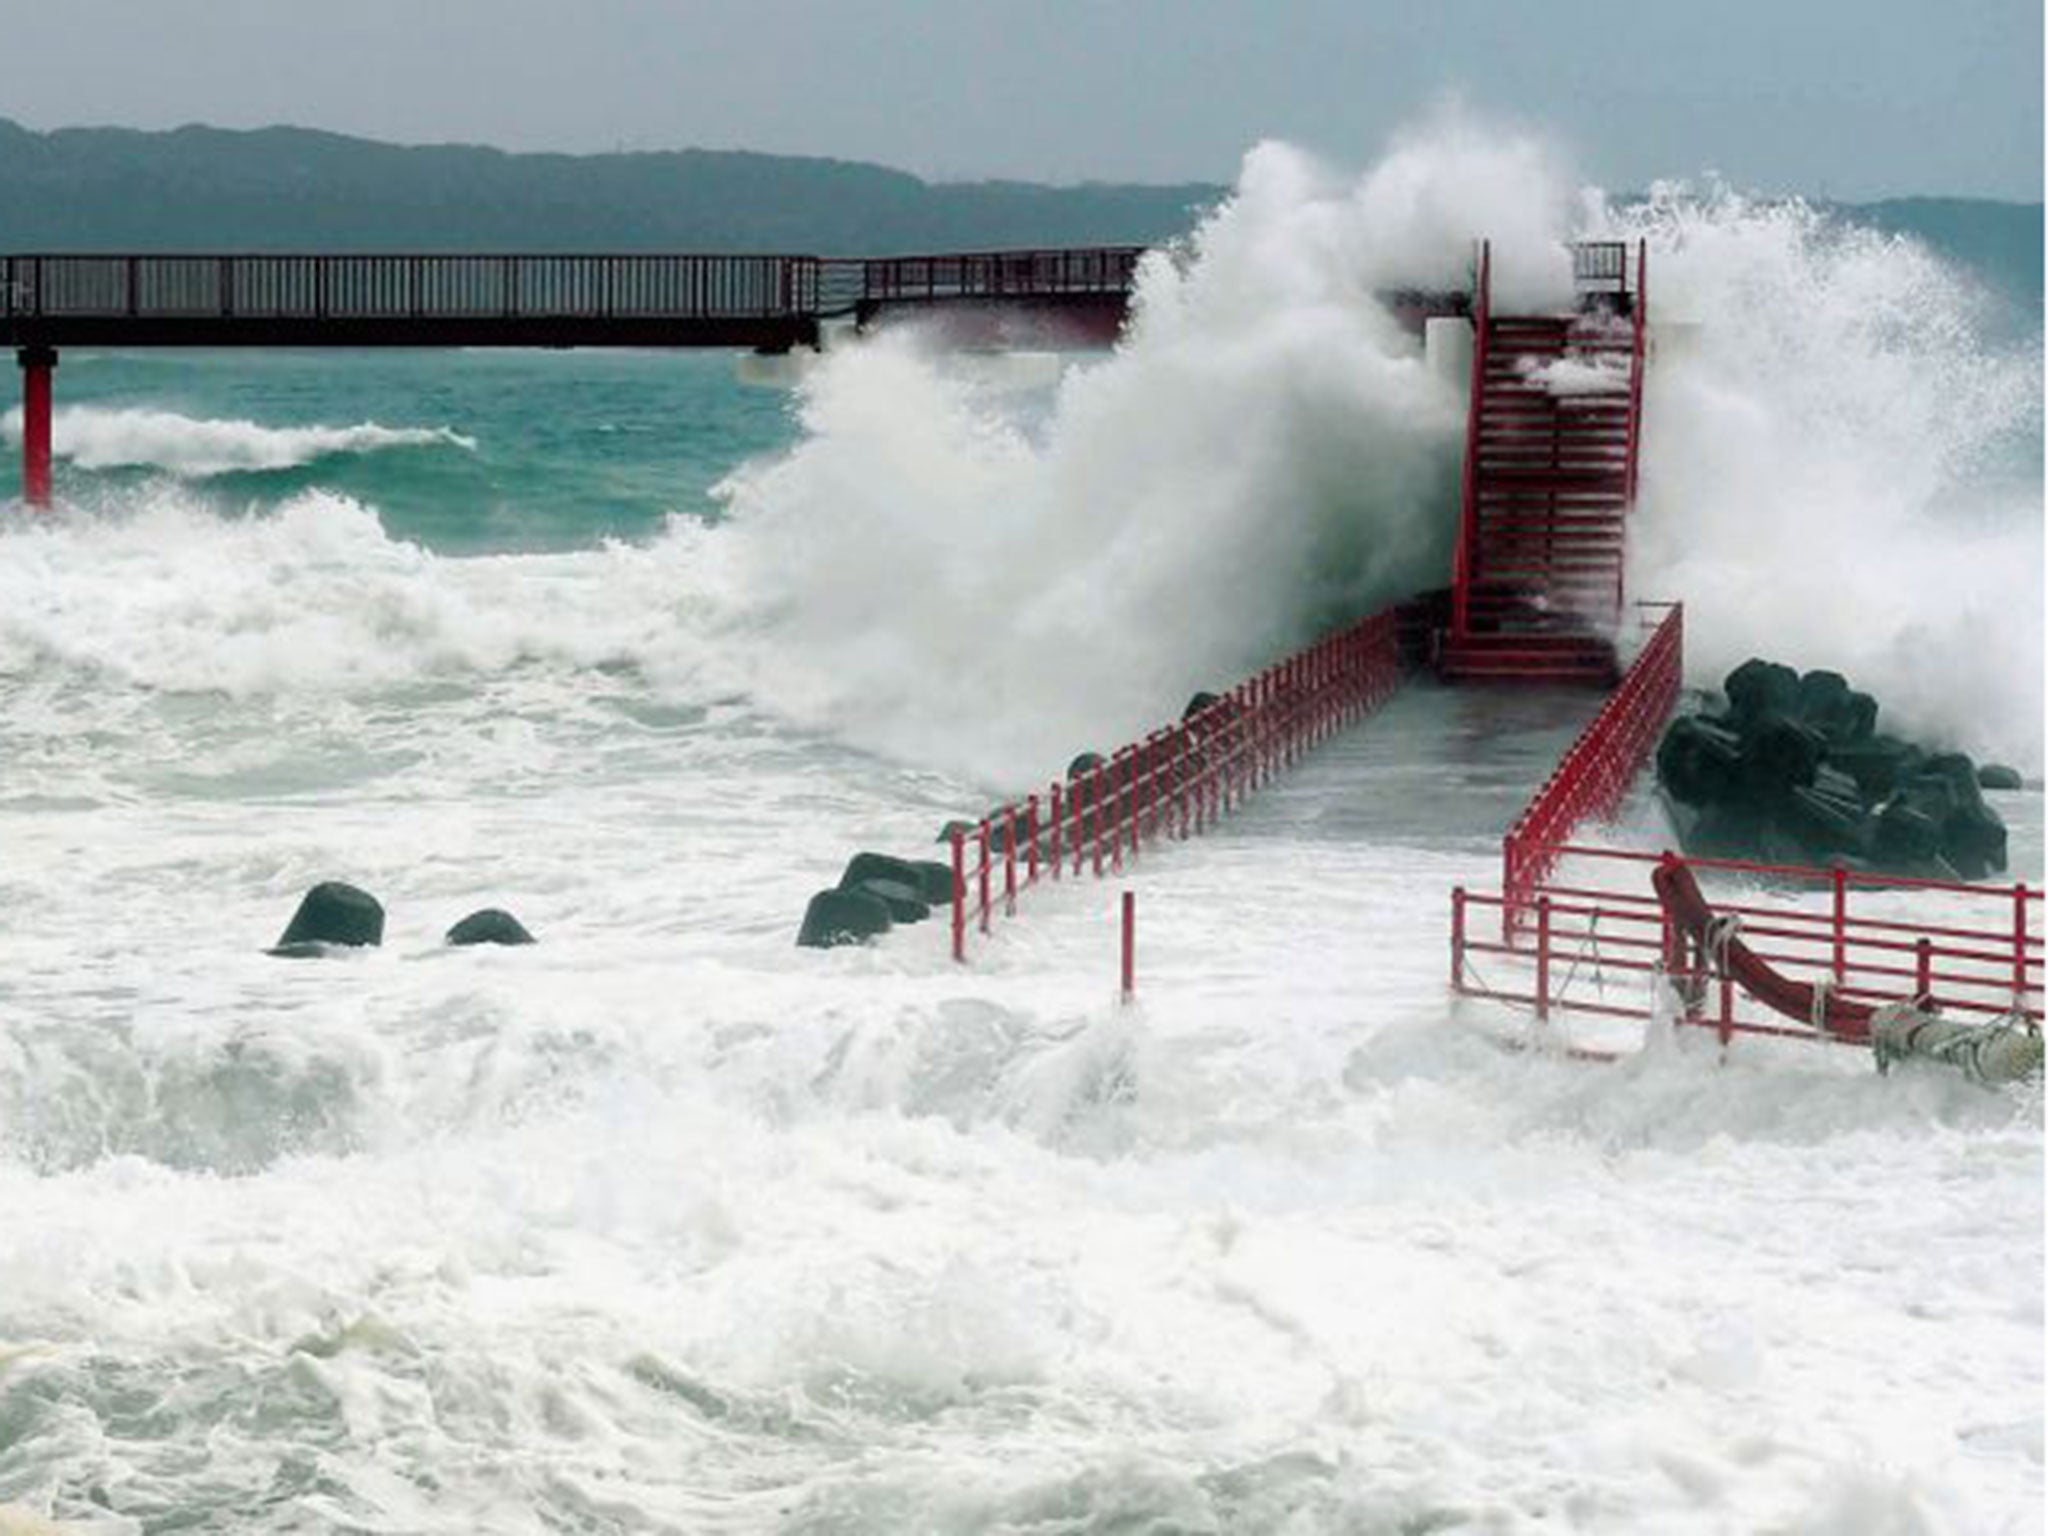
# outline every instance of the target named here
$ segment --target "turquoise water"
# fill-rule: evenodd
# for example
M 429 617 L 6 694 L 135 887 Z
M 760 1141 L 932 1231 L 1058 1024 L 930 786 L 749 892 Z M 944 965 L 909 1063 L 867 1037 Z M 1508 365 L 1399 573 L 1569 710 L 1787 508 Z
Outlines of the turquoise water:
M 375 506 L 390 535 L 448 553 L 588 548 L 606 539 L 646 540 L 673 514 L 713 519 L 719 512 L 710 492 L 738 463 L 789 446 L 797 432 L 787 391 L 736 383 L 740 353 L 714 352 L 189 351 L 113 354 L 77 351 L 63 355 L 55 380 L 59 416 L 84 410 L 166 413 L 194 422 L 245 423 L 280 429 L 373 422 L 392 429 L 450 429 L 475 447 L 440 441 L 369 452 L 278 449 L 299 461 L 282 468 L 207 473 L 201 481 L 207 501 L 227 513 L 271 506 L 314 486 Z M 149 437 L 146 424 L 101 421 L 73 427 L 81 436 L 60 468 L 66 495 L 107 506 L 165 473 L 177 474 L 192 448 L 174 429 Z M 86 471 L 74 459 L 88 447 L 136 462 Z M 19 456 L 13 454 L 0 473 L 0 497 L 18 494 Z

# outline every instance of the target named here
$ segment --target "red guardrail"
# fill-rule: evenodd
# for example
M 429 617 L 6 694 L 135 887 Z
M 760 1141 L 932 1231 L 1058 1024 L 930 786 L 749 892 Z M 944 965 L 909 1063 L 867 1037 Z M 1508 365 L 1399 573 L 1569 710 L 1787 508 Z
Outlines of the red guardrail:
M 1554 866 L 1563 843 L 1587 820 L 1609 817 L 1617 810 L 1638 770 L 1648 757 L 1676 701 L 1683 668 L 1683 606 L 1672 603 L 1614 692 L 1567 752 L 1503 839 L 1502 902 L 1504 935 L 1510 938 L 1525 916 L 1536 889 Z
M 1333 635 L 1261 672 L 1186 719 L 1121 749 L 1096 768 L 1000 808 L 971 829 L 955 829 L 951 839 L 953 870 L 952 953 L 964 961 L 970 921 L 985 934 L 998 910 L 1012 915 L 1019 891 L 1048 878 L 1116 872 L 1148 842 L 1200 834 L 1326 736 L 1377 708 L 1399 686 L 1400 662 L 1395 613 L 1389 609 Z
M 2016 1010 L 2041 1020 L 2042 890 L 2022 883 L 2002 887 L 1710 859 L 1687 859 L 1695 873 L 1718 880 L 1715 913 L 1737 919 L 1744 944 L 1791 980 L 1824 984 L 1840 997 L 1873 1004 L 1908 998 L 1932 1000 L 1947 1012 L 1986 1020 Z M 1741 992 L 1731 979 L 1691 961 L 1646 878 L 1661 854 L 1566 845 L 1549 850 L 1553 857 L 1592 865 L 1570 883 L 1544 883 L 1525 899 L 1533 916 L 1534 944 L 1476 938 L 1472 932 L 1471 908 L 1508 907 L 1507 897 L 1453 891 L 1452 984 L 1458 994 L 1532 1007 L 1540 1018 L 1556 1009 L 1623 1018 L 1651 1017 L 1651 977 L 1667 976 L 1676 988 L 1684 1022 L 1714 1028 L 1720 1035 L 1759 1034 L 1814 1040 L 1834 1037 L 1771 1012 Z M 1874 894 L 1907 891 L 1917 900 L 1914 920 L 1870 909 Z M 1603 873 L 1641 879 L 1630 889 L 1601 881 Z M 1866 911 L 1853 910 L 1861 892 Z

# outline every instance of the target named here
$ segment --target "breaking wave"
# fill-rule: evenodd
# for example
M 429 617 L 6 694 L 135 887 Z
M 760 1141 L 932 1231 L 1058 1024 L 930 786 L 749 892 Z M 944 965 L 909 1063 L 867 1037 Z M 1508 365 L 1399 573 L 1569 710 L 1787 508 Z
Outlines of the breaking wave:
M 278 471 L 306 466 L 331 457 L 376 453 L 395 449 L 448 447 L 474 452 L 477 442 L 447 427 L 395 428 L 369 422 L 348 426 L 269 427 L 247 420 L 196 419 L 164 410 L 83 405 L 57 409 L 52 422 L 53 452 L 85 470 L 152 468 L 179 478 L 200 479 L 241 472 Z M 18 407 L 0 418 L 0 436 L 14 446 L 21 441 L 22 417 Z

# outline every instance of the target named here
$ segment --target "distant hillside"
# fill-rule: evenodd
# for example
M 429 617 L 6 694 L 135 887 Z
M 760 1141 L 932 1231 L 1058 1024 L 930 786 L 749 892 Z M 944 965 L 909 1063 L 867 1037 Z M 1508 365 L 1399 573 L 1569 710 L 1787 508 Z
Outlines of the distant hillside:
M 1225 190 L 1212 185 L 1051 187 L 1009 182 L 931 184 L 905 173 L 853 162 L 711 151 L 590 155 L 516 154 L 470 146 L 403 147 L 294 127 L 242 132 L 191 126 L 167 132 L 79 128 L 39 134 L 0 118 L 0 250 L 374 250 L 743 251 L 865 255 L 1010 247 L 1154 243 L 1185 232 Z
M 162 133 L 102 128 L 36 133 L 0 118 L 0 250 L 379 250 L 746 251 L 860 255 L 1065 245 L 1157 243 L 1183 233 L 1228 190 L 1217 185 L 1052 187 L 1016 182 L 930 183 L 900 171 L 848 161 L 695 150 L 603 155 L 514 154 L 472 146 L 404 147 L 295 127 L 238 132 L 193 126 Z M 1837 207 L 1855 221 L 1912 235 L 1979 274 L 1991 288 L 2039 324 L 2043 263 L 2042 206 L 1966 199 L 1913 198 Z

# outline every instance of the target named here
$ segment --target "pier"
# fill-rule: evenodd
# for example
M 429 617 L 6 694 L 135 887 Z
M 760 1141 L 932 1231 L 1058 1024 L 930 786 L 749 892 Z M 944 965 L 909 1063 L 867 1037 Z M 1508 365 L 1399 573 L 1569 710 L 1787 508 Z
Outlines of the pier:
M 62 347 L 543 347 L 741 348 L 774 353 L 817 344 L 830 322 L 866 327 L 896 315 L 937 316 L 967 344 L 1113 341 L 1125 318 L 1141 248 L 1099 248 L 841 259 L 804 255 L 613 254 L 609 255 L 32 254 L 0 257 L 0 346 L 13 346 L 23 377 L 23 496 L 32 505 L 49 505 L 53 376 Z

